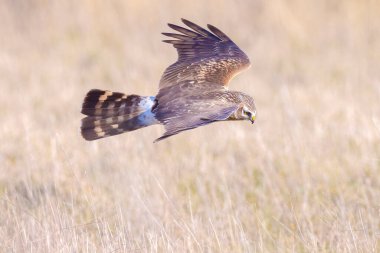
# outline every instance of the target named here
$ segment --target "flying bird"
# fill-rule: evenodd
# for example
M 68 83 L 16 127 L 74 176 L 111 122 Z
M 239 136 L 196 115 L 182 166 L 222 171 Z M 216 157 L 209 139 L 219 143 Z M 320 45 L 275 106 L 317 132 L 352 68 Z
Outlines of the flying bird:
M 227 35 L 217 28 L 207 24 L 208 30 L 201 27 L 185 19 L 181 19 L 187 28 L 168 23 L 168 26 L 179 33 L 161 33 L 174 39 L 162 41 L 171 44 L 177 49 L 178 55 L 177 61 L 166 69 L 160 80 L 158 94 L 154 96 L 146 96 L 132 95 L 104 90 L 94 89 L 89 91 L 84 100 L 81 112 L 88 116 L 82 119 L 81 134 L 85 140 L 94 140 L 136 130 L 145 127 L 156 124 L 162 124 L 166 131 L 157 141 L 162 140 L 186 130 L 192 129 L 215 122 L 230 120 L 247 120 L 254 123 L 256 116 L 256 107 L 252 97 L 239 91 L 228 90 L 229 81 L 236 75 L 251 65 L 247 56 Z

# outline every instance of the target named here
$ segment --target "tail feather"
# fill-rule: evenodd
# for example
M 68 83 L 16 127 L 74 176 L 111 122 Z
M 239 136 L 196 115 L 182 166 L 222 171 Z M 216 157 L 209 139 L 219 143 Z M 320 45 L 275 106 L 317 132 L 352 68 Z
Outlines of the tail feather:
M 154 97 L 141 96 L 135 95 L 127 95 L 122 93 L 116 92 L 97 90 L 90 90 L 85 97 L 82 108 L 82 113 L 89 117 L 82 118 L 81 133 L 85 140 L 94 140 L 131 131 L 157 123 L 154 115 L 151 111 L 154 104 Z
M 136 114 L 140 113 L 142 108 L 134 106 L 132 105 L 138 104 L 144 97 L 136 95 L 128 95 L 119 92 L 115 92 L 93 89 L 88 92 L 84 100 L 82 107 L 82 113 L 89 116 L 111 116 L 127 114 L 136 113 Z

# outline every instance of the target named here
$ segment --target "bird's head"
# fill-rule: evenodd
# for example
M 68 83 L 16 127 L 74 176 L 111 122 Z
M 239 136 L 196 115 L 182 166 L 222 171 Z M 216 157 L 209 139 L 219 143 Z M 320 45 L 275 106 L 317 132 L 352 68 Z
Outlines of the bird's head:
M 242 119 L 249 120 L 253 124 L 256 118 L 256 110 L 251 108 L 249 108 L 245 106 L 243 106 L 241 110 L 241 115 Z
M 241 97 L 242 101 L 239 107 L 235 113 L 235 118 L 238 120 L 249 120 L 253 124 L 256 119 L 256 107 L 253 98 L 247 95 L 243 94 L 242 95 Z

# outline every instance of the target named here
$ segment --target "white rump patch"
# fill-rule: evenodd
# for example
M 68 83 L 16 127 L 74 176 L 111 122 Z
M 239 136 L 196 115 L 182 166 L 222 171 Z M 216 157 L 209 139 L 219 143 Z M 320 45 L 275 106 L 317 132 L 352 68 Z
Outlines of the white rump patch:
M 155 102 L 155 97 L 153 96 L 149 96 L 151 97 L 146 97 L 142 100 L 139 103 L 139 107 L 143 108 L 144 110 L 144 112 L 139 115 L 138 118 L 139 122 L 143 125 L 147 125 L 146 126 L 159 123 L 158 122 L 158 121 L 155 117 L 154 113 L 152 112 L 152 108 Z

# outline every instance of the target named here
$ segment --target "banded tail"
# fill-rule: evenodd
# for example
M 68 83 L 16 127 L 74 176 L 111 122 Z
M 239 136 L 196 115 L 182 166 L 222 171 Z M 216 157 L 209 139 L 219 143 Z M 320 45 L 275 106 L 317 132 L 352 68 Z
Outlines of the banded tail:
M 83 138 L 90 141 L 131 131 L 151 125 L 159 123 L 156 119 L 152 109 L 155 103 L 155 96 L 149 96 L 127 95 L 122 93 L 93 89 L 88 92 L 83 103 L 81 112 L 88 116 L 82 119 L 81 132 Z

